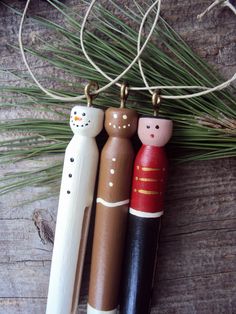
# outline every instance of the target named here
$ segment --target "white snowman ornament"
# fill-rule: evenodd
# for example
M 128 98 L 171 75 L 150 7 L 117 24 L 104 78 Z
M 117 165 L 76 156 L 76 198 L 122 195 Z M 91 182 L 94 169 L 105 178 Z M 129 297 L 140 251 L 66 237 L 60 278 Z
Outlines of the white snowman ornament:
M 85 251 L 89 226 L 91 208 L 93 200 L 94 189 L 98 163 L 99 154 L 95 138 L 102 130 L 104 114 L 102 110 L 92 107 L 76 106 L 71 110 L 70 125 L 74 135 L 66 149 L 64 163 L 60 193 L 55 237 L 48 294 L 47 309 L 45 314 L 67 314 L 76 313 L 79 296 Z

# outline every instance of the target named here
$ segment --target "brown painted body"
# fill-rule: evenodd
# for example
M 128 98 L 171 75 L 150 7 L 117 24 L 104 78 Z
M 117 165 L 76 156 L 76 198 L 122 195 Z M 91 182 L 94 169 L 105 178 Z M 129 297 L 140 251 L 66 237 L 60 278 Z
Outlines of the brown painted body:
M 130 140 L 130 137 L 135 133 L 137 125 L 137 115 L 135 111 L 130 109 L 125 109 L 109 108 L 106 113 L 105 127 L 110 136 L 106 144 L 103 149 L 101 157 L 97 201 L 93 247 L 89 294 L 89 305 L 98 310 L 107 311 L 117 308 L 121 270 L 126 229 L 126 223 L 128 211 L 134 153 Z M 117 201 L 122 203 L 116 205 Z
M 102 198 L 108 202 L 118 202 L 130 198 L 130 189 L 126 187 L 131 185 L 132 167 L 134 159 L 134 153 L 133 148 L 129 139 L 125 138 L 109 137 L 108 141 L 104 147 L 101 155 L 100 172 L 98 191 L 98 197 Z M 113 185 L 111 188 L 108 183 L 112 183 Z M 114 170 L 114 173 L 111 173 L 111 171 Z

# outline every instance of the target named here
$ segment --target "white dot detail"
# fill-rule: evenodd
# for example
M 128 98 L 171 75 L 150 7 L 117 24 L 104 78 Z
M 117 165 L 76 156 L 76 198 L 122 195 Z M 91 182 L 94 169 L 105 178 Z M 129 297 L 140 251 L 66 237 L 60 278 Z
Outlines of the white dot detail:
M 118 117 L 118 116 L 115 112 L 115 114 L 113 114 L 113 116 L 116 120 Z
M 109 182 L 109 186 L 112 187 L 113 187 L 113 182 Z
M 116 125 L 113 125 L 113 128 L 116 128 Z
M 126 120 L 127 119 L 127 115 L 123 115 L 123 119 Z
M 112 124 L 110 121 L 109 125 L 111 126 Z
M 118 126 L 119 129 L 121 129 L 121 126 Z
M 110 169 L 110 173 L 113 174 L 115 173 L 115 170 L 114 169 Z
M 123 128 L 126 128 L 126 125 L 123 125 Z
M 128 124 L 128 127 L 130 127 L 130 124 Z
M 115 162 L 116 160 L 116 158 L 112 158 L 112 161 Z

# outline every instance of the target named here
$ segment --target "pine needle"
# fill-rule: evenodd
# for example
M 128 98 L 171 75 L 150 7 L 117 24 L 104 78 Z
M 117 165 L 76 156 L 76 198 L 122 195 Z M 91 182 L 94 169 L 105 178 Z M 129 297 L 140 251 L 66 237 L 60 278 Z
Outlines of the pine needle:
M 170 145 L 173 158 L 182 162 L 232 157 L 236 156 L 236 120 L 235 99 L 230 92 L 235 92 L 234 87 L 200 97 L 191 99 L 172 101 L 163 101 L 161 107 L 160 114 L 168 117 L 174 120 L 174 135 Z M 19 161 L 26 158 L 39 157 L 50 155 L 62 154 L 72 135 L 68 122 L 68 115 L 72 104 L 66 104 L 49 98 L 42 93 L 26 73 L 14 72 L 13 75 L 24 82 L 24 87 L 0 86 L 0 92 L 7 97 L 0 105 L 6 108 L 17 105 L 23 109 L 28 108 L 46 113 L 54 113 L 59 117 L 55 119 L 43 118 L 22 119 L 5 121 L 0 124 L 0 134 L 16 131 L 23 135 L 15 139 L 7 139 L 1 141 L 0 164 Z M 62 96 L 75 96 L 83 92 L 83 80 L 90 80 L 97 81 L 101 87 L 108 82 L 101 75 L 94 70 L 84 57 L 81 49 L 79 36 L 82 16 L 57 0 L 47 1 L 64 16 L 66 27 L 41 17 L 30 17 L 36 22 L 54 31 L 57 39 L 52 38 L 48 41 L 40 38 L 40 50 L 26 48 L 27 53 L 46 62 L 58 70 L 73 78 L 70 83 L 62 77 L 41 77 L 42 84 L 49 81 L 55 83 L 58 88 L 49 90 Z M 176 32 L 171 28 L 165 20 L 161 19 L 154 33 L 152 42 L 149 43 L 142 57 L 142 62 L 148 82 L 152 85 L 188 85 L 213 86 L 223 81 L 217 73 L 199 57 L 195 54 Z M 140 6 L 135 12 L 129 8 L 123 8 L 111 1 L 110 2 L 124 19 L 116 17 L 111 11 L 100 5 L 95 6 L 93 11 L 92 30 L 85 30 L 86 48 L 89 54 L 100 67 L 110 76 L 115 77 L 123 71 L 135 56 L 136 52 L 137 29 L 141 21 Z M 23 172 L 13 177 L 9 174 L 2 179 L 3 187 L 0 192 L 2 194 L 31 185 L 46 184 L 54 189 L 58 184 L 61 173 L 62 162 L 37 171 L 37 177 L 34 171 Z M 141 91 L 133 93 L 129 96 L 127 105 L 136 109 L 141 114 L 153 114 L 149 92 Z M 119 106 L 119 92 L 116 87 L 112 87 L 96 99 L 96 106 L 103 108 L 114 106 Z M 137 63 L 126 75 L 124 79 L 132 86 L 143 86 Z M 162 90 L 163 95 L 172 95 L 173 90 Z M 189 90 L 175 90 L 175 94 L 189 93 Z M 132 28 L 126 23 L 127 19 L 132 20 Z M 14 102 L 6 101 L 10 93 Z M 7 6 L 15 13 L 21 13 Z M 89 1 L 83 1 L 86 5 Z

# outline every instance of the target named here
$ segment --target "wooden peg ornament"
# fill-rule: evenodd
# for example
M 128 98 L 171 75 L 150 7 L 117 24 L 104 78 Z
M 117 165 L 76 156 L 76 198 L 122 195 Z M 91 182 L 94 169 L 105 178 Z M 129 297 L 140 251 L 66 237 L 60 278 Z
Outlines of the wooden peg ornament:
M 130 192 L 134 153 L 130 138 L 135 134 L 137 126 L 137 114 L 135 110 L 124 108 L 122 103 L 121 108 L 109 108 L 105 114 L 105 128 L 109 137 L 102 151 L 100 164 L 96 212 L 92 256 L 88 306 L 87 314 L 98 314 L 102 313 L 113 314 L 117 312 L 119 290 L 126 228 L 126 223 L 129 205 Z
M 76 106 L 71 110 L 70 125 L 74 135 L 66 149 L 64 163 L 61 185 L 56 228 L 48 294 L 47 307 L 46 314 L 72 314 L 76 313 L 78 302 L 87 237 L 96 176 L 99 154 L 95 139 L 102 129 L 104 112 L 100 109 L 82 106 Z
M 131 198 L 128 220 L 128 228 L 127 232 L 123 281 L 121 291 L 122 296 L 120 314 L 146 314 L 150 312 L 150 301 L 155 270 L 155 265 L 160 225 L 160 218 L 163 214 L 164 210 L 164 197 L 167 175 L 167 162 L 164 147 L 171 138 L 173 125 L 172 120 L 159 118 L 155 117 L 143 117 L 139 119 L 138 132 L 138 136 L 143 144 L 136 157 L 134 165 Z

